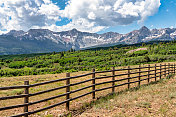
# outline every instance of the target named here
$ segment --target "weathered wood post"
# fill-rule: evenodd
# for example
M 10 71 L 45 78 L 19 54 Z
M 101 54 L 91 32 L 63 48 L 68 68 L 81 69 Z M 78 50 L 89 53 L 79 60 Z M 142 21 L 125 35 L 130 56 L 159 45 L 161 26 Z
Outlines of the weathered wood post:
M 166 76 L 166 72 L 167 74 L 166 69 L 167 71 L 166 66 L 166 62 L 165 65 L 165 78 Z
M 113 67 L 112 70 L 112 82 L 113 80 L 112 85 L 112 93 L 116 92 L 115 91 L 115 86 L 114 88 L 115 84 L 115 81 L 114 83 L 115 77 L 115 67 Z
M 92 99 L 95 99 L 95 69 L 93 69 L 92 72 L 93 72 L 92 77 L 92 92 L 93 90 L 92 95 Z
M 172 62 L 170 65 L 170 71 L 172 75 L 173 70 L 172 66 Z
M 66 96 L 66 100 L 68 100 L 70 99 L 70 73 L 66 73 L 67 80 L 66 81 L 66 86 L 67 84 L 66 91 L 67 95 Z M 69 110 L 70 102 L 68 101 L 66 103 L 66 110 Z
M 161 74 L 162 70 L 162 64 L 160 64 L 160 79 L 161 81 L 161 77 L 162 73 Z
M 156 72 L 157 72 L 156 65 L 155 63 L 155 81 L 157 81 Z
M 173 75 L 174 73 L 174 62 L 173 64 Z
M 170 63 L 168 63 L 168 76 L 170 73 Z
M 148 66 L 148 85 L 150 82 L 150 63 Z
M 138 86 L 139 88 L 140 86 L 140 84 L 141 80 L 140 82 L 141 78 L 141 65 L 139 65 L 139 74 L 138 81 L 139 79 Z
M 174 75 L 175 73 L 175 62 L 174 64 Z
M 173 65 L 171 63 L 171 75 L 173 72 Z
M 172 68 L 172 62 L 170 65 L 170 73 L 172 74 L 173 69 Z
M 172 64 L 170 64 L 170 74 L 172 74 Z
M 130 89 L 130 66 L 128 66 L 128 89 Z
M 30 103 L 29 102 L 29 96 L 25 96 L 24 99 L 24 104 Z M 24 93 L 28 95 L 29 93 L 29 87 L 26 87 L 24 91 Z M 27 113 L 28 111 L 28 105 L 24 106 L 24 113 Z M 24 85 L 28 86 L 29 85 L 29 81 L 24 81 Z M 28 117 L 28 115 L 25 115 L 25 117 Z

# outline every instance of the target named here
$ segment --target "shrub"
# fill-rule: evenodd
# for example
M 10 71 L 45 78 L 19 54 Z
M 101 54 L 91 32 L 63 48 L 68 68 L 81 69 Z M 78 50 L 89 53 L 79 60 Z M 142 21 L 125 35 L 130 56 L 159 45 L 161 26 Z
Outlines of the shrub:
M 26 62 L 24 61 L 15 61 L 17 62 L 12 62 L 7 66 L 10 68 L 18 68 L 16 69 L 20 68 L 23 68 L 25 66 Z
M 150 59 L 148 55 L 145 55 L 144 60 L 145 58 L 146 62 L 150 62 Z
M 142 56 L 148 54 L 148 51 L 146 50 L 142 50 L 134 52 L 134 55 L 137 56 Z

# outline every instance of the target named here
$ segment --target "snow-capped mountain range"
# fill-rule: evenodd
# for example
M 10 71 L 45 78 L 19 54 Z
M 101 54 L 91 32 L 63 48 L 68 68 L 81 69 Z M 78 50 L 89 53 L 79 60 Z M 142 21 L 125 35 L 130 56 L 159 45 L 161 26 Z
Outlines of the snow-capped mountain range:
M 6 34 L 0 35 L 0 54 L 16 54 L 33 53 L 59 51 L 64 51 L 68 50 L 72 48 L 77 50 L 97 46 L 115 44 L 121 43 L 126 44 L 132 44 L 141 42 L 145 42 L 153 40 L 172 40 L 176 38 L 176 28 L 173 28 L 155 29 L 150 30 L 146 27 L 144 25 L 141 29 L 132 31 L 132 32 L 125 34 L 121 34 L 114 32 L 109 32 L 102 34 L 83 32 L 73 29 L 68 31 L 58 32 L 54 32 L 47 29 L 30 29 L 29 31 L 25 32 L 21 30 L 19 31 L 13 30 Z

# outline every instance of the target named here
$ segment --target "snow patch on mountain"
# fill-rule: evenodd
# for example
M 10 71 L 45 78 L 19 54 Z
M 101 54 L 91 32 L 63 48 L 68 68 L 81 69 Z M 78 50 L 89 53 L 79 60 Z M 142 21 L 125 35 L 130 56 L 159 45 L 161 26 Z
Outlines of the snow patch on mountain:
M 52 44 L 59 46 L 57 47 L 62 47 L 63 50 L 68 50 L 68 49 L 72 48 L 77 49 L 77 50 L 94 46 L 97 46 L 107 44 L 124 43 L 128 44 L 132 44 L 141 42 L 145 42 L 153 40 L 172 40 L 176 38 L 176 29 L 174 28 L 154 29 L 151 30 L 144 26 L 141 29 L 137 30 L 135 30 L 126 34 L 121 34 L 114 32 L 109 32 L 102 34 L 91 33 L 78 31 L 79 30 L 73 29 L 68 31 L 58 32 L 54 32 L 47 29 L 30 29 L 29 31 L 25 32 L 21 30 L 19 31 L 13 30 L 6 34 L 3 34 L 3 38 L 7 37 L 8 39 L 9 37 L 20 40 L 24 42 L 31 41 L 34 43 L 44 42 L 46 42 L 45 44 L 49 46 L 54 45 Z M 58 50 L 61 51 L 63 51 L 62 50 Z

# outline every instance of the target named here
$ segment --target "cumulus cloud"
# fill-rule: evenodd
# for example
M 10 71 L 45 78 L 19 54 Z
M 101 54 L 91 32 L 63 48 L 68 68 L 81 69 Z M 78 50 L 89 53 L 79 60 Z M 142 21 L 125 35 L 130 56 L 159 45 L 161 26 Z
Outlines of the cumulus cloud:
M 0 30 L 7 29 L 8 31 L 13 29 L 20 30 L 29 30 L 30 28 L 37 27 L 49 26 L 56 22 L 59 18 L 60 11 L 59 7 L 54 4 L 49 0 L 1 0 L 0 3 Z
M 65 9 L 60 11 L 60 7 L 50 1 L 52 0 L 0 0 L 0 33 L 5 29 L 8 31 L 13 29 L 20 30 L 28 30 L 31 28 L 47 28 L 54 31 L 71 30 L 69 29 L 76 28 L 82 31 L 97 32 L 103 29 L 113 26 L 123 25 L 127 25 L 132 23 L 136 21 L 143 22 L 147 17 L 155 14 L 160 6 L 160 0 L 78 0 L 69 0 Z M 59 17 L 71 19 L 71 22 L 65 25 L 61 26 L 57 26 L 55 23 L 60 20 Z
M 123 25 L 127 25 L 133 23 L 134 21 L 138 21 L 140 22 L 144 21 L 147 17 L 152 15 L 157 12 L 158 9 L 160 5 L 160 0 L 109 0 L 111 1 L 105 0 L 82 0 L 78 2 L 76 1 L 78 0 L 70 0 L 70 4 L 66 7 L 65 12 L 65 16 L 70 18 L 74 20 L 81 18 L 88 20 L 90 22 L 96 22 L 94 23 L 100 26 L 106 26 Z

